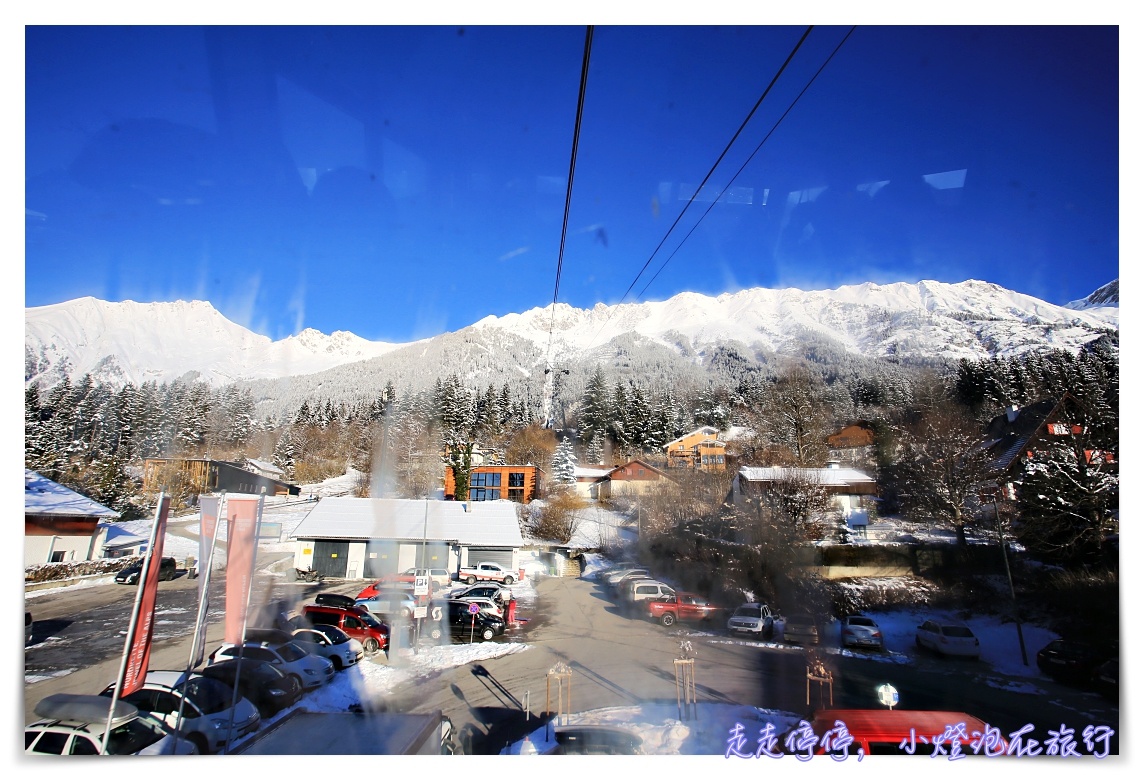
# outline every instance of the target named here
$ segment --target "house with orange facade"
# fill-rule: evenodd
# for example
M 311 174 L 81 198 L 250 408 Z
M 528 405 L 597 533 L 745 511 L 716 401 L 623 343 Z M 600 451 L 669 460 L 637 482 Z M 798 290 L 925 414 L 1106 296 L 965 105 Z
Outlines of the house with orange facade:
M 614 467 L 607 475 L 607 480 L 610 484 L 610 495 L 618 496 L 631 495 L 642 495 L 660 489 L 666 484 L 671 485 L 675 484 L 665 472 L 639 459 L 634 459 L 624 464 Z
M 526 504 L 537 498 L 544 472 L 535 465 L 495 465 L 483 464 L 471 467 L 470 473 L 469 496 L 456 497 L 456 484 L 452 465 L 446 466 L 444 480 L 444 496 L 446 500 L 487 501 L 505 499 Z
M 693 468 L 705 471 L 723 471 L 726 467 L 726 441 L 720 438 L 720 430 L 712 426 L 703 426 L 664 445 L 668 467 L 685 468 Z

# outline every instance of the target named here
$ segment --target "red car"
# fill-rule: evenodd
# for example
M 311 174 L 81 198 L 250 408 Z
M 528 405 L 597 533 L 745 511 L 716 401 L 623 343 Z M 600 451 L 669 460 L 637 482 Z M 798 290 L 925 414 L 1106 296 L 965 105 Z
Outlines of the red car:
M 356 599 L 371 599 L 378 595 L 379 590 L 388 589 L 398 589 L 407 590 L 412 594 L 416 579 L 412 569 L 405 572 L 385 575 L 378 580 L 367 586 L 357 594 Z M 435 594 L 439 588 L 438 583 L 431 576 L 428 583 L 430 595 Z
M 361 643 L 366 654 L 372 655 L 380 650 L 389 651 L 389 627 L 377 619 L 363 607 L 343 607 L 307 605 L 302 608 L 302 615 L 310 624 L 336 626 L 347 634 Z
M 677 592 L 676 596 L 645 602 L 648 616 L 666 626 L 674 625 L 677 621 L 694 622 L 708 621 L 720 609 L 695 593 Z

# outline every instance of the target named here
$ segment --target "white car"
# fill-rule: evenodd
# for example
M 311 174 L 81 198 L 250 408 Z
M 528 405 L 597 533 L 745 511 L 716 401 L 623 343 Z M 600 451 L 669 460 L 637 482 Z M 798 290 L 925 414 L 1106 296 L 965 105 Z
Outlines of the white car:
M 772 612 L 766 604 L 751 602 L 739 606 L 728 620 L 727 625 L 729 633 L 747 635 L 756 638 L 770 638 L 774 632 L 774 618 Z
M 867 647 L 879 649 L 883 649 L 884 645 L 883 633 L 877 623 L 870 617 L 863 615 L 851 615 L 841 619 L 841 647 Z
M 355 605 L 363 607 L 377 618 L 384 620 L 407 620 L 412 617 L 416 603 L 410 592 L 394 589 L 381 589 L 368 598 L 360 598 L 355 601 Z
M 472 596 L 474 597 L 462 597 L 455 600 L 478 604 L 481 612 L 486 614 L 490 614 L 500 618 L 505 618 L 505 610 L 490 598 L 480 597 Z
M 291 641 L 309 653 L 325 658 L 332 663 L 336 671 L 344 670 L 359 663 L 364 657 L 364 649 L 362 644 L 339 628 L 331 625 L 316 624 L 311 626 L 298 628 L 293 631 Z
M 217 680 L 193 674 L 188 678 L 184 671 L 151 670 L 147 672 L 142 688 L 120 698 L 143 712 L 149 713 L 194 743 L 199 753 L 214 753 L 227 744 L 228 730 L 231 743 L 257 730 L 261 721 L 257 708 L 246 698 L 240 697 L 232 708 L 232 690 Z M 114 693 L 115 684 L 111 683 L 99 694 L 106 702 Z
M 230 643 L 223 644 L 208 656 L 208 664 L 239 657 L 241 652 L 242 657 L 267 662 L 277 667 L 281 672 L 294 678 L 300 685 L 304 691 L 311 691 L 331 681 L 335 673 L 333 665 L 329 660 L 309 653 L 293 642 L 280 643 L 247 641 L 243 646 Z
M 975 659 L 980 659 L 980 643 L 969 627 L 962 623 L 951 621 L 927 620 L 916 628 L 915 643 L 918 648 L 926 648 L 943 655 L 957 656 Z
M 102 740 L 107 733 L 107 755 L 180 755 L 198 753 L 197 749 L 191 741 L 177 737 L 166 725 L 149 714 L 140 712 L 134 705 L 122 700 L 115 702 L 113 710 L 108 698 L 96 695 L 70 694 L 52 694 L 37 703 L 33 711 L 40 719 L 25 727 L 25 753 L 53 755 L 98 755 L 102 753 Z M 112 715 L 110 732 L 106 731 L 109 711 Z

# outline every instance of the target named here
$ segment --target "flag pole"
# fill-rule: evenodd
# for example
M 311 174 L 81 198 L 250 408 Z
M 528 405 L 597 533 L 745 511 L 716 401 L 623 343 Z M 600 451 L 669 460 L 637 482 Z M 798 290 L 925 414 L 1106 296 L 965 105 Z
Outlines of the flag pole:
M 142 601 L 143 592 L 151 567 L 160 517 L 166 493 L 159 491 L 155 514 L 149 537 L 148 547 L 137 583 L 137 588 L 121 661 L 116 679 L 100 750 L 101 755 L 107 755 L 107 743 L 110 733 L 114 710 L 122 689 L 128 661 L 135 635 Z
M 235 711 L 238 699 L 239 682 L 241 673 L 241 662 L 244 655 L 246 633 L 249 615 L 250 595 L 253 589 L 253 582 L 257 557 L 259 539 L 265 499 L 265 487 L 259 495 L 251 553 L 249 581 L 246 588 L 245 602 L 239 648 L 239 663 L 236 670 L 234 689 L 232 695 L 232 703 L 225 744 L 220 753 L 225 754 L 229 751 Z M 228 569 L 229 567 L 229 545 L 231 541 L 231 534 L 228 530 Z
M 202 648 L 200 643 L 204 641 L 206 617 L 209 604 L 208 593 L 212 563 L 220 525 L 220 513 L 216 507 L 216 515 L 211 544 L 208 549 L 200 592 L 199 606 L 196 622 L 195 631 L 184 677 L 183 688 L 184 694 L 180 698 L 175 729 L 176 734 L 180 733 L 183 720 L 184 706 L 192 670 L 201 660 L 201 652 Z M 200 500 L 200 524 L 199 529 L 200 537 L 203 531 L 202 524 L 201 504 Z

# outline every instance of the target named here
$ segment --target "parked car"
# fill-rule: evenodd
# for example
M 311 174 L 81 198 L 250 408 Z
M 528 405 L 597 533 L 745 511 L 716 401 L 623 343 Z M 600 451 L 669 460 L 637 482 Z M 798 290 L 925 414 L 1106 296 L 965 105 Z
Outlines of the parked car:
M 676 596 L 676 590 L 663 582 L 652 580 L 636 580 L 631 582 L 629 586 L 624 589 L 620 597 L 626 609 L 637 609 L 641 607 L 642 603 L 651 600 Z
M 1037 653 L 1036 660 L 1038 668 L 1047 675 L 1059 681 L 1074 683 L 1089 683 L 1096 669 L 1110 656 L 1091 644 L 1065 639 L 1056 639 L 1051 641 Z
M 884 638 L 881 629 L 873 619 L 864 615 L 850 615 L 845 617 L 840 621 L 841 627 L 841 647 L 868 647 L 880 649 L 884 649 Z
M 297 702 L 303 694 L 301 684 L 295 676 L 285 673 L 273 664 L 245 656 L 240 663 L 238 659 L 218 661 L 203 667 L 199 674 L 217 680 L 227 686 L 229 694 L 233 692 L 237 681 L 238 693 L 249 700 L 257 707 L 262 718 L 267 719 Z
M 841 721 L 854 741 L 845 749 L 848 755 L 855 756 L 860 748 L 864 755 L 908 755 L 911 751 L 918 755 L 930 756 L 933 752 L 934 735 L 944 735 L 948 727 L 954 727 L 945 741 L 944 750 L 948 753 L 951 741 L 955 739 L 960 743 L 963 754 L 972 756 L 973 734 L 986 734 L 986 722 L 965 712 L 945 711 L 886 709 L 824 709 L 816 712 L 811 723 L 812 729 L 819 739 L 813 750 L 817 755 L 832 753 L 822 745 L 822 738 Z M 999 735 L 997 744 L 993 746 L 991 755 L 1003 755 L 1007 747 L 1006 741 Z M 778 741 L 781 746 L 785 740 L 785 736 Z M 964 730 L 955 727 L 964 723 Z
M 453 599 L 474 598 L 488 598 L 496 602 L 506 603 L 513 598 L 512 591 L 494 583 L 487 583 L 470 586 L 452 596 Z
M 980 643 L 969 627 L 962 623 L 950 621 L 927 620 L 916 628 L 915 641 L 917 647 L 932 650 L 942 655 L 958 656 L 976 659 L 980 658 Z
M 459 600 L 477 604 L 480 608 L 482 612 L 501 618 L 505 618 L 505 610 L 504 606 L 488 598 L 472 596 L 458 599 Z
M 436 568 L 429 568 L 427 576 L 436 588 L 447 588 L 452 584 L 453 578 L 448 570 Z M 413 583 L 415 579 L 416 573 L 420 569 L 415 567 L 407 569 L 400 574 L 401 578 L 408 578 L 408 582 Z
M 32 615 L 29 611 L 25 611 L 25 640 L 27 645 L 32 642 L 34 634 L 33 626 L 34 622 Z
M 332 663 L 337 672 L 358 664 L 364 657 L 364 649 L 361 643 L 347 634 L 338 627 L 331 625 L 316 624 L 309 627 L 297 628 L 291 634 L 291 640 L 309 653 L 323 657 Z
M 334 668 L 331 662 L 323 658 L 310 654 L 293 642 L 279 643 L 249 641 L 241 645 L 225 643 L 211 653 L 207 660 L 209 664 L 240 657 L 266 662 L 275 666 L 285 674 L 294 677 L 304 691 L 313 690 L 331 681 L 334 675 Z
M 766 604 L 751 602 L 739 606 L 728 620 L 727 625 L 728 631 L 734 635 L 742 634 L 758 638 L 769 638 L 773 636 L 774 620 L 773 613 Z
M 638 570 L 629 572 L 613 580 L 610 579 L 606 587 L 609 593 L 614 597 L 620 596 L 627 583 L 635 580 L 652 579 L 650 574 L 645 570 Z
M 116 574 L 115 583 L 132 585 L 137 584 L 142 573 L 143 561 L 139 561 L 125 567 Z M 174 580 L 177 576 L 177 564 L 174 557 L 165 557 L 160 559 L 159 577 L 160 581 Z
M 376 619 L 365 607 L 355 606 L 346 608 L 314 605 L 305 605 L 302 610 L 302 616 L 312 624 L 334 625 L 361 643 L 367 656 L 377 652 L 388 650 L 389 642 L 389 626 Z
M 370 598 L 357 599 L 354 604 L 364 608 L 380 620 L 407 620 L 412 617 L 416 602 L 409 591 L 405 591 L 389 589 L 380 589 Z
M 1100 665 L 1095 671 L 1092 678 L 1093 687 L 1103 696 L 1113 700 L 1119 699 L 1119 658 L 1112 658 Z
M 604 588 L 610 592 L 614 592 L 615 587 L 620 580 L 631 575 L 638 575 L 644 577 L 651 577 L 650 570 L 644 567 L 634 567 L 628 568 L 618 569 L 603 576 Z
M 665 626 L 671 626 L 678 622 L 701 622 L 708 621 L 720 610 L 707 600 L 693 593 L 677 592 L 673 595 L 649 600 L 640 605 L 649 617 Z
M 120 700 L 110 707 L 107 698 L 95 695 L 57 693 L 49 696 L 37 703 L 33 711 L 40 719 L 25 727 L 25 753 L 56 755 L 98 755 L 102 753 L 104 735 L 107 734 L 107 755 L 133 755 L 194 754 L 198 750 L 191 741 L 177 736 L 165 724 L 126 701 Z M 111 714 L 110 731 L 107 731 L 109 713 Z
M 228 738 L 233 742 L 257 730 L 262 720 L 256 706 L 244 697 L 240 697 L 232 706 L 232 690 L 216 680 L 193 673 L 189 677 L 181 671 L 149 670 L 145 676 L 142 688 L 120 698 L 143 712 L 147 712 L 173 729 L 178 727 L 180 734 L 194 743 L 199 753 L 214 753 L 227 744 Z M 115 693 L 115 684 L 111 683 L 99 694 L 109 699 Z
M 444 616 L 452 641 L 488 641 L 505 632 L 506 622 L 501 618 L 478 611 L 474 616 L 469 610 L 470 602 L 450 599 L 447 603 L 447 614 Z
M 459 569 L 457 579 L 470 585 L 474 584 L 480 581 L 494 581 L 506 585 L 511 585 L 520 579 L 519 570 L 509 569 L 495 562 L 478 562 L 477 564 Z
M 819 633 L 816 623 L 810 616 L 802 615 L 783 618 L 782 638 L 784 642 L 803 645 L 815 645 L 819 643 Z
M 343 594 L 328 592 L 317 593 L 314 599 L 315 604 L 323 606 L 351 607 L 355 605 L 356 601 L 355 597 Z

